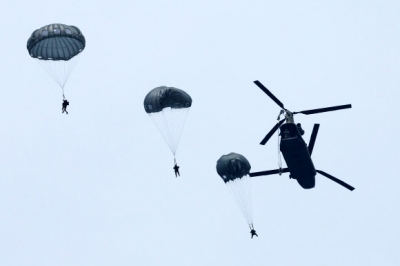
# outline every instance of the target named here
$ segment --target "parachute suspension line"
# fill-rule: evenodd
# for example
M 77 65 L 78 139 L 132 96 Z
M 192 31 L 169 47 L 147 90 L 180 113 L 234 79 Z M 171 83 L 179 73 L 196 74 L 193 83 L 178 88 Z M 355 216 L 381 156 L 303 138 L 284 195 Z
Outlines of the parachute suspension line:
M 38 59 L 36 60 L 39 64 L 57 83 L 63 89 L 69 77 L 79 58 L 80 53 L 69 60 L 68 61 L 60 60 L 57 61 L 53 60 L 44 60 Z
M 245 217 L 246 221 L 248 220 L 246 214 L 244 210 L 244 207 L 242 206 L 242 202 L 240 198 L 240 195 L 237 194 L 234 188 L 234 180 L 232 180 L 226 183 L 229 190 L 229 191 L 236 202 L 236 204 L 239 208 L 239 209 Z
M 281 131 L 278 135 L 277 141 L 278 139 L 277 145 L 278 149 L 277 147 L 278 159 L 279 175 L 283 174 L 282 173 L 282 163 L 280 149 L 279 142 L 281 133 Z
M 248 203 L 248 207 L 250 215 L 251 220 L 251 224 L 253 224 L 253 218 L 252 205 L 252 201 L 251 184 L 251 180 L 250 176 L 246 175 L 248 176 L 245 176 L 247 184 L 247 193 Z
M 249 217 L 246 206 L 247 206 L 245 196 L 243 192 L 242 191 L 242 186 L 245 184 L 241 184 L 243 180 L 240 179 L 242 178 L 236 178 L 238 179 L 234 179 L 233 182 L 232 186 L 233 190 L 234 191 L 239 203 L 239 205 L 243 214 L 244 215 L 247 222 L 249 221 Z
M 174 108 L 164 108 L 161 112 L 153 113 L 149 113 L 149 117 L 150 116 L 166 142 L 174 156 L 175 157 L 176 152 L 183 129 L 188 112 L 189 108 L 176 109 Z
M 65 82 L 62 87 L 63 100 L 65 100 L 64 88 Z M 63 72 L 64 74 L 65 72 L 65 65 L 67 64 L 63 64 L 63 69 L 64 67 Z
M 277 149 L 278 155 L 278 159 L 279 175 L 283 174 L 282 173 L 282 163 L 280 154 L 279 143 L 279 138 L 281 135 L 279 123 L 280 123 L 280 119 L 281 115 L 285 113 L 285 112 L 282 108 L 282 111 L 281 109 L 277 118 L 277 123 L 279 131 L 278 137 L 277 141 L 278 139 L 278 151 Z
M 249 176 L 244 176 L 242 182 L 246 184 L 245 185 L 240 187 L 243 191 L 244 199 L 245 201 L 246 211 L 249 218 L 248 222 L 249 224 L 253 222 L 252 213 L 252 206 L 251 191 L 250 180 Z
M 75 67 L 77 63 L 78 62 L 80 57 L 80 52 L 79 54 L 72 58 L 68 61 L 66 61 L 71 63 L 66 64 L 67 68 L 64 75 L 65 83 L 66 83 L 72 71 Z
M 246 184 L 244 188 L 246 191 L 245 190 L 246 195 L 245 199 L 247 200 L 247 210 L 249 214 L 249 222 L 250 220 L 252 224 L 253 223 L 252 206 L 251 188 L 251 178 L 247 175 L 243 177 Z
M 248 223 L 249 223 L 249 217 L 246 211 L 246 206 L 242 196 L 239 192 L 237 187 L 239 186 L 237 180 L 238 179 L 230 181 L 227 184 L 230 192 L 237 204 L 237 205 Z
M 172 128 L 170 128 L 170 132 L 172 132 L 171 136 L 172 138 L 172 142 L 174 146 L 174 150 L 173 153 L 175 157 L 176 150 L 178 146 L 180 138 L 183 128 L 185 122 L 187 110 L 170 108 L 172 120 Z
M 37 59 L 37 61 L 42 68 L 58 83 L 61 88 L 62 86 L 62 84 L 61 79 L 58 72 L 56 70 L 55 65 L 58 63 L 55 61 L 50 61 Z M 52 64 L 53 62 L 54 64 L 54 65 Z
M 168 142 L 170 143 L 173 148 L 174 146 L 174 131 L 173 133 L 174 125 L 174 121 L 175 120 L 171 119 L 173 115 L 172 110 L 172 108 L 166 108 L 162 110 L 163 114 L 165 111 L 166 115 L 163 115 L 164 122 L 167 133 Z M 174 156 L 175 156 L 176 149 L 172 148 L 171 149 L 171 150 Z
M 246 181 L 244 176 L 243 179 L 239 182 L 237 183 L 245 183 L 243 184 L 238 184 L 239 192 L 241 194 L 241 198 L 244 209 L 247 219 L 246 219 L 249 224 L 250 224 L 252 219 L 248 196 L 250 196 L 247 193 L 247 186 Z
M 245 176 L 243 177 L 234 181 L 238 180 L 237 183 L 238 183 L 237 187 L 241 196 L 242 203 L 244 207 L 244 210 L 248 219 L 248 223 L 250 223 L 251 219 L 250 211 L 249 206 L 249 202 L 248 195 L 247 190 L 248 192 L 248 185 L 246 181 L 246 177 Z M 239 184 L 239 183 L 243 183 L 244 184 Z
M 175 155 L 174 146 L 173 148 L 173 143 L 170 132 L 167 117 L 166 119 L 162 111 L 157 113 L 151 113 L 150 115 L 153 119 L 153 120 L 160 132 L 170 149 L 173 154 Z
M 226 183 L 239 208 L 244 216 L 249 226 L 253 223 L 252 218 L 252 211 L 250 181 L 250 177 L 248 176 L 244 176 L 241 178 L 237 178 Z
M 181 108 L 183 109 L 174 109 L 179 115 L 179 120 L 178 125 L 181 125 L 181 128 L 175 130 L 176 134 L 176 142 L 177 142 L 176 146 L 178 146 L 183 130 L 186 120 L 188 114 L 190 110 L 190 108 L 184 108 L 186 109 Z
M 168 139 L 168 135 L 165 130 L 166 130 L 164 125 L 163 127 L 162 114 L 160 113 L 150 113 L 149 115 L 152 119 L 156 126 L 160 132 L 164 139 L 167 143 L 169 146 Z

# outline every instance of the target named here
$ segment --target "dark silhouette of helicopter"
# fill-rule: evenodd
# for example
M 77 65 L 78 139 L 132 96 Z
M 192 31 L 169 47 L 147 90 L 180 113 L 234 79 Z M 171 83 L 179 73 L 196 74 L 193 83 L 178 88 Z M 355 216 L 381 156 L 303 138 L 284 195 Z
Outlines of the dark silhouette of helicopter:
M 269 175 L 275 174 L 290 173 L 290 178 L 296 179 L 303 189 L 312 189 L 315 185 L 315 175 L 318 173 L 326 177 L 352 191 L 354 188 L 346 183 L 322 171 L 315 169 L 311 157 L 316 138 L 319 128 L 319 124 L 314 125 L 309 144 L 308 146 L 302 138 L 304 131 L 301 127 L 301 124 L 295 124 L 294 122 L 293 115 L 299 113 L 307 115 L 344 109 L 351 108 L 351 104 L 331 107 L 308 110 L 297 112 L 292 112 L 284 108 L 284 106 L 267 88 L 258 81 L 253 82 L 262 90 L 276 103 L 282 108 L 277 119 L 277 123 L 261 142 L 260 145 L 265 145 L 266 143 L 279 128 L 281 137 L 280 148 L 288 168 L 279 169 L 259 172 L 249 173 L 250 177 Z M 284 114 L 285 118 L 281 120 L 278 119 Z

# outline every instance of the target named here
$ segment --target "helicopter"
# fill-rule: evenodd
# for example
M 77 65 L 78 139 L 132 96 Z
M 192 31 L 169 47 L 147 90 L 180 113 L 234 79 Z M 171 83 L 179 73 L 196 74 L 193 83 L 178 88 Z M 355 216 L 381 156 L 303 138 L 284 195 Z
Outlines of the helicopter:
M 321 170 L 316 170 L 311 158 L 312 153 L 320 124 L 314 124 L 314 125 L 308 146 L 305 142 L 302 137 L 304 133 L 300 123 L 295 124 L 293 116 L 300 113 L 307 115 L 319 113 L 339 110 L 351 108 L 351 104 L 315 109 L 296 112 L 292 112 L 285 108 L 283 104 L 260 82 L 257 80 L 253 82 L 272 99 L 278 106 L 282 108 L 278 116 L 277 123 L 264 138 L 260 144 L 264 146 L 279 128 L 281 137 L 280 146 L 280 150 L 286 162 L 287 168 L 281 168 L 273 170 L 249 173 L 250 177 L 262 176 L 275 174 L 290 173 L 289 177 L 292 179 L 296 179 L 300 186 L 305 189 L 312 189 L 315 185 L 315 176 L 318 173 L 352 191 L 355 189 L 355 188 L 335 177 Z M 283 114 L 284 117 L 281 121 L 280 119 Z

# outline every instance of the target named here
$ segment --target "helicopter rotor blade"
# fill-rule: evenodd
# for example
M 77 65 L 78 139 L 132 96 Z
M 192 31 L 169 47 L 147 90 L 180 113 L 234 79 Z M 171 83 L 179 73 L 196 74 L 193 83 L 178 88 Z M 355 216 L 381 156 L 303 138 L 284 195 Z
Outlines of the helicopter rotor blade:
M 261 145 L 265 145 L 267 142 L 278 129 L 285 120 L 286 119 L 283 119 L 277 123 L 264 138 L 260 143 Z
M 257 80 L 253 82 L 262 90 L 276 103 L 283 109 L 285 109 L 283 104 L 266 88 L 262 83 Z
M 315 171 L 322 175 L 341 185 L 346 188 L 352 191 L 355 189 L 355 188 L 349 185 L 341 180 L 334 177 L 320 170 L 317 170 Z
M 288 168 L 285 168 L 281 169 L 271 170 L 258 172 L 250 173 L 249 174 L 250 177 L 254 177 L 268 175 L 283 173 L 285 173 L 289 172 Z
M 318 132 L 320 124 L 314 124 L 313 130 L 311 135 L 308 147 L 308 150 L 311 157 L 312 153 L 315 142 Z
M 348 105 L 332 106 L 334 107 L 321 108 L 308 110 L 297 112 L 292 113 L 294 114 L 301 113 L 307 115 L 319 113 L 333 111 L 345 109 L 351 108 L 352 107 L 351 104 L 346 104 Z

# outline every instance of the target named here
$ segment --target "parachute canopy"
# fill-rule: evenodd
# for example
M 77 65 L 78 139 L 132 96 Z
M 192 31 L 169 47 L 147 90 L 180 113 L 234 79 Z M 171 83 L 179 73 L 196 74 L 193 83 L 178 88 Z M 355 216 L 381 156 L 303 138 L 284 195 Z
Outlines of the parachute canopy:
M 246 175 L 248 175 L 251 168 L 251 166 L 247 159 L 243 156 L 239 154 L 235 153 L 229 153 L 231 154 L 221 156 L 221 157 L 217 162 L 217 172 L 221 177 L 225 183 L 226 183 L 237 178 L 241 178 Z
M 85 47 L 86 42 L 82 32 L 77 27 L 60 24 L 50 24 L 34 31 L 28 40 L 27 44 L 27 48 L 30 55 L 33 58 L 38 62 L 59 85 L 62 89 L 64 98 L 64 87 L 77 61 L 78 55 L 82 52 Z
M 153 113 L 162 111 L 165 108 L 169 107 L 174 109 L 187 108 L 191 107 L 192 101 L 191 97 L 185 91 L 172 87 L 160 86 L 150 91 L 146 96 L 144 100 L 144 108 L 147 113 Z
M 159 130 L 174 156 L 176 152 L 186 119 L 188 113 L 192 104 L 192 99 L 185 91 L 172 87 L 160 86 L 150 91 L 146 96 L 144 100 L 144 106 L 146 113 L 148 113 Z
M 249 174 L 248 176 L 251 166 L 247 159 L 243 156 L 239 154 L 235 153 L 229 153 L 231 154 L 221 156 L 221 157 L 217 162 L 217 167 L 216 165 L 217 172 L 224 181 L 235 200 L 238 206 L 245 218 L 250 228 L 253 228 L 252 206 L 251 189 L 251 182 Z
M 81 32 L 77 27 L 60 24 L 50 24 L 34 31 L 29 39 L 28 38 L 27 47 L 28 51 L 31 57 L 43 60 L 55 60 L 53 61 L 62 60 L 67 61 L 69 60 L 81 52 L 85 47 L 85 38 Z

